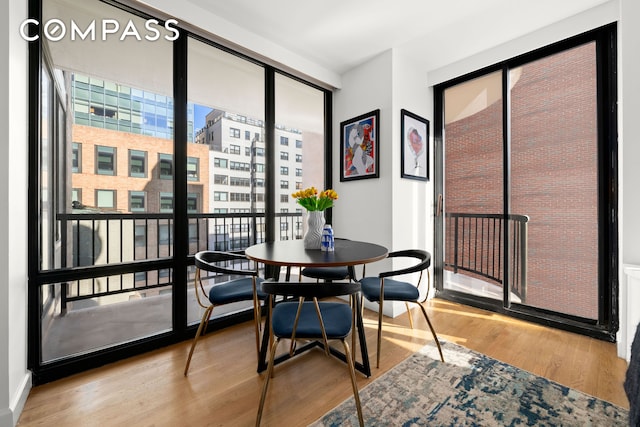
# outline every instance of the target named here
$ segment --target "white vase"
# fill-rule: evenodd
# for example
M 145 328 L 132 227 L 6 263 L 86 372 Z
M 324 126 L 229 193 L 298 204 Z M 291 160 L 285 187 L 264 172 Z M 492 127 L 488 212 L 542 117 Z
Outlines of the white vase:
M 307 229 L 306 233 L 304 237 L 304 249 L 321 249 L 322 236 L 323 228 L 325 223 L 324 212 L 322 211 L 309 211 L 307 218 Z

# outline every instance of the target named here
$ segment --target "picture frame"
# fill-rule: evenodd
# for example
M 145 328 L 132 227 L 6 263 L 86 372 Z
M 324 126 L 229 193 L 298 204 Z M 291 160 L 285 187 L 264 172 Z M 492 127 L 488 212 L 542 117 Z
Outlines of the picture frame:
M 428 120 L 406 110 L 402 108 L 401 113 L 401 178 L 404 178 L 425 181 L 429 181 L 429 122 Z
M 342 122 L 340 123 L 340 182 L 379 177 L 379 136 L 380 110 L 378 109 Z

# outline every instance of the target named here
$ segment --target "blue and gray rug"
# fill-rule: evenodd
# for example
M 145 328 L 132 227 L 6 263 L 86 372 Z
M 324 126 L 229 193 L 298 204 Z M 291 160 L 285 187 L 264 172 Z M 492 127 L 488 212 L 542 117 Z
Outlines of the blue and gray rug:
M 440 362 L 436 348 L 432 345 L 428 345 L 362 389 L 360 394 L 366 426 L 574 426 L 628 426 L 628 411 L 617 406 L 451 343 L 445 342 L 443 348 L 446 363 Z M 312 426 L 358 426 L 358 421 L 353 396 L 317 420 Z

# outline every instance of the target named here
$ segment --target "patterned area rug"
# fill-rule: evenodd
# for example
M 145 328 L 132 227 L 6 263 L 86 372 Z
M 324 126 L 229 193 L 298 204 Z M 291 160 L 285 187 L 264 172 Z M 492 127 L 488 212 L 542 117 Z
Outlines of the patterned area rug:
M 359 391 L 366 426 L 582 426 L 628 426 L 628 411 L 622 408 L 451 343 L 443 342 L 443 350 L 446 363 L 440 362 L 435 345 L 428 345 Z M 357 426 L 358 422 L 353 396 L 317 420 L 312 426 Z

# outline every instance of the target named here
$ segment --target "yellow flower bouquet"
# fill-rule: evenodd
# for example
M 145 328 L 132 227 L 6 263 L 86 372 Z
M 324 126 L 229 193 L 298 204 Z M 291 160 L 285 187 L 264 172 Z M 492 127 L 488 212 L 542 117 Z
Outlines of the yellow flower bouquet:
M 333 206 L 333 202 L 338 199 L 338 195 L 336 191 L 332 189 L 328 189 L 318 193 L 318 190 L 314 186 L 298 191 L 292 194 L 293 198 L 297 199 L 297 203 L 304 207 L 308 211 L 323 211 Z

